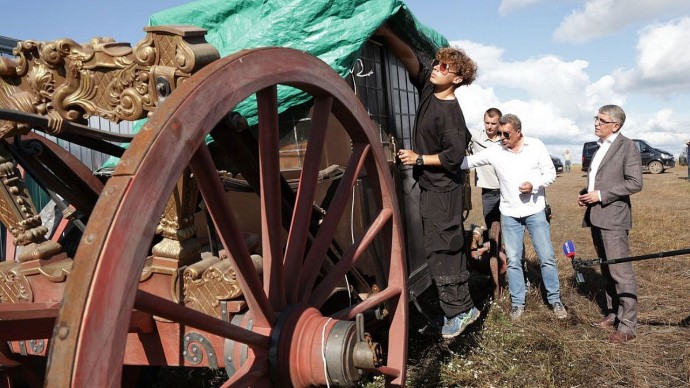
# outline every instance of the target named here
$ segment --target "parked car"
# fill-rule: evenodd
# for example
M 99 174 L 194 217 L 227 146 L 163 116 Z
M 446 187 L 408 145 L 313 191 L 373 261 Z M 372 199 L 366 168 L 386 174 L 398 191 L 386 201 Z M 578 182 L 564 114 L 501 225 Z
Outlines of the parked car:
M 666 169 L 675 167 L 675 158 L 671 153 L 651 146 L 643 140 L 637 139 L 633 139 L 642 159 L 642 163 L 643 171 L 655 174 L 661 173 Z M 598 147 L 598 143 L 595 141 L 584 143 L 582 155 L 582 171 L 588 171 L 592 158 Z
M 588 142 L 584 143 L 583 147 L 582 156 L 582 163 L 581 163 L 583 171 L 588 171 L 591 163 L 592 158 L 599 146 L 597 142 L 593 141 L 594 142 Z
M 552 161 L 557 173 L 562 172 L 564 167 L 562 162 L 560 158 L 552 155 L 550 155 Z
M 679 166 L 687 166 L 688 164 L 687 153 L 687 149 L 688 145 L 684 146 L 679 156 L 679 158 L 678 162 Z

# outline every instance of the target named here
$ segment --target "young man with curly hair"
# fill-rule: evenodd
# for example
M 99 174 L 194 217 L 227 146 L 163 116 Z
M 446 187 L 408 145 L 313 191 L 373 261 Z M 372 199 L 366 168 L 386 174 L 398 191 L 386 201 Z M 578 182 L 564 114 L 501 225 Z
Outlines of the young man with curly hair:
M 411 48 L 387 27 L 383 26 L 376 33 L 384 40 L 409 73 L 410 80 L 419 91 L 419 103 L 416 114 L 413 136 L 413 149 L 402 149 L 397 153 L 402 165 L 413 166 L 413 175 L 420 188 L 420 212 L 427 266 L 438 290 L 440 306 L 445 316 L 441 335 L 445 338 L 455 338 L 481 315 L 470 297 L 468 282 L 467 258 L 464 247 L 462 172 L 460 168 L 471 136 L 467 128 L 462 110 L 455 96 L 456 87 L 470 84 L 476 79 L 477 65 L 461 50 L 449 47 L 442 48 L 436 53 L 434 62 L 428 64 L 422 63 Z

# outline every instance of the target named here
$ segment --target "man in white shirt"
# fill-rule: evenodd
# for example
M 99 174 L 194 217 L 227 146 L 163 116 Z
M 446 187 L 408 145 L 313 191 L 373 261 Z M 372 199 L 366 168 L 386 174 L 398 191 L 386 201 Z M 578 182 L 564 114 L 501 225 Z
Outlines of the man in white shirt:
M 489 253 L 490 257 L 489 262 L 492 274 L 492 279 L 494 283 L 494 298 L 500 297 L 502 289 L 501 278 L 500 274 L 505 270 L 505 264 L 500 253 L 501 248 L 500 221 L 501 214 L 499 209 L 500 199 L 500 188 L 498 178 L 492 166 L 488 165 L 475 168 L 475 185 L 481 189 L 482 207 L 485 225 L 489 232 Z M 496 147 L 501 148 L 501 139 L 498 135 L 499 123 L 502 113 L 498 108 L 491 107 L 484 114 L 484 130 L 479 130 L 473 133 L 471 145 L 472 154 L 477 154 L 489 148 Z
M 501 223 L 505 248 L 508 259 L 508 268 L 507 272 L 512 306 L 510 319 L 519 320 L 525 310 L 526 296 L 524 274 L 522 265 L 524 230 L 527 229 L 540 262 L 542 279 L 547 293 L 547 299 L 557 318 L 563 319 L 568 316 L 560 298 L 560 286 L 550 234 L 550 227 L 545 215 L 545 187 L 555 181 L 556 173 L 548 151 L 539 139 L 523 136 L 519 117 L 512 114 L 505 114 L 499 121 L 500 128 L 498 132 L 502 146 L 488 149 L 480 153 L 466 157 L 461 168 L 470 168 L 488 165 L 493 166 L 499 181 Z

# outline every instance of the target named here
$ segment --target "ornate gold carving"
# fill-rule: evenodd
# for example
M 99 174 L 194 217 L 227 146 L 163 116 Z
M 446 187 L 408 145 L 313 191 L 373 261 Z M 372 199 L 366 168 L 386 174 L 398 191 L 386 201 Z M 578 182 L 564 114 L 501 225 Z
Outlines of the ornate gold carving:
M 33 302 L 33 294 L 30 284 L 24 275 L 19 272 L 19 264 L 15 262 L 8 261 L 0 263 L 0 303 L 8 303 Z
M 59 244 L 48 240 L 44 237 L 48 230 L 42 223 L 24 183 L 11 155 L 4 146 L 0 146 L 0 219 L 15 239 L 15 243 L 20 249 L 17 260 L 21 262 L 48 258 L 60 252 L 61 248 Z
M 243 294 L 236 279 L 235 271 L 229 260 L 222 260 L 214 256 L 210 256 L 203 259 L 199 262 L 189 266 L 185 270 L 183 275 L 184 293 L 184 302 L 186 306 L 213 316 L 220 318 L 220 314 L 219 301 L 237 298 Z
M 60 253 L 47 260 L 34 260 L 26 262 L 22 262 L 20 265 L 20 273 L 25 276 L 30 276 L 40 274 L 48 280 L 55 283 L 64 282 L 69 274 L 73 265 L 73 261 L 64 253 Z
M 85 123 L 89 116 L 99 116 L 115 122 L 144 118 L 170 92 L 187 79 L 199 68 L 219 58 L 218 51 L 204 40 L 205 29 L 188 26 L 145 27 L 147 35 L 133 50 L 128 43 L 117 43 L 111 38 L 94 38 L 87 44 L 81 45 L 69 39 L 61 39 L 49 42 L 27 41 L 19 42 L 13 52 L 17 57 L 16 62 L 6 58 L 0 60 L 0 108 L 8 109 L 49 116 L 52 133 L 59 133 L 62 120 Z M 0 137 L 26 132 L 29 128 L 5 121 L 0 121 Z
M 194 223 L 194 213 L 197 205 L 198 189 L 188 170 L 180 179 L 167 204 L 155 233 L 163 235 L 163 240 L 154 246 L 152 250 L 154 257 L 169 258 L 179 260 L 179 265 L 186 265 L 200 260 L 200 246 L 197 240 L 193 238 L 195 232 Z

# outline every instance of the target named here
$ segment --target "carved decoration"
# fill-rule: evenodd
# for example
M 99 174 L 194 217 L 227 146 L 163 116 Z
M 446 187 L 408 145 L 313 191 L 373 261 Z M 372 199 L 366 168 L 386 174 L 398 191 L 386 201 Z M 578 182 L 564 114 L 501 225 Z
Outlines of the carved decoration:
M 12 303 L 33 302 L 33 293 L 30 284 L 25 276 L 20 273 L 18 263 L 9 261 L 0 263 L 0 303 Z
M 163 235 L 163 240 L 154 246 L 152 250 L 154 257 L 173 259 L 178 260 L 180 266 L 190 264 L 200 260 L 200 246 L 197 240 L 191 237 L 195 235 L 194 220 L 194 214 L 197 204 L 198 192 L 195 180 L 194 180 L 188 170 L 180 179 L 167 204 L 155 233 Z
M 219 305 L 221 300 L 233 299 L 243 295 L 236 277 L 235 271 L 229 260 L 223 260 L 214 256 L 209 256 L 196 263 L 191 265 L 186 268 L 183 275 L 184 293 L 184 302 L 186 306 L 205 313 L 214 317 L 221 318 Z
M 205 29 L 189 26 L 158 26 L 145 28 L 147 35 L 133 50 L 128 43 L 117 43 L 111 38 L 94 38 L 87 44 L 81 45 L 70 39 L 61 39 L 49 42 L 41 42 L 30 40 L 19 42 L 13 52 L 17 61 L 0 57 L 0 108 L 8 109 L 49 116 L 51 133 L 59 133 L 62 120 L 85 123 L 89 116 L 99 116 L 115 122 L 141 119 L 154 109 L 160 101 L 201 67 L 219 58 L 218 51 L 204 40 Z M 0 138 L 28 131 L 28 126 L 0 120 Z
M 43 339 L 39 339 L 37 340 L 32 340 L 26 341 L 29 343 L 29 347 L 30 347 L 34 354 L 42 354 L 45 349 L 46 341 Z
M 15 243 L 20 249 L 17 260 L 21 262 L 48 258 L 60 252 L 61 247 L 58 243 L 48 240 L 44 237 L 48 230 L 42 223 L 24 183 L 20 173 L 14 163 L 14 159 L 4 146 L 0 146 L 0 219 L 15 239 Z
M 183 338 L 183 355 L 185 361 L 193 365 L 197 365 L 201 364 L 205 355 L 207 358 L 207 366 L 216 370 L 218 367 L 217 358 L 214 349 L 210 340 L 200 333 L 194 332 L 189 332 Z

